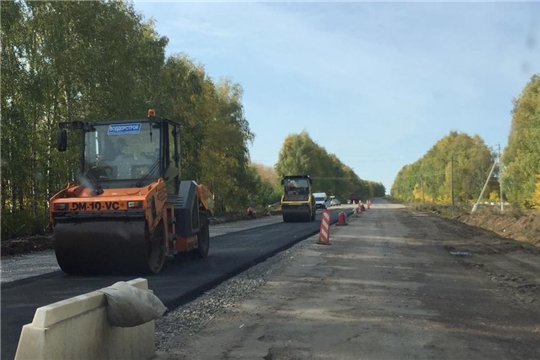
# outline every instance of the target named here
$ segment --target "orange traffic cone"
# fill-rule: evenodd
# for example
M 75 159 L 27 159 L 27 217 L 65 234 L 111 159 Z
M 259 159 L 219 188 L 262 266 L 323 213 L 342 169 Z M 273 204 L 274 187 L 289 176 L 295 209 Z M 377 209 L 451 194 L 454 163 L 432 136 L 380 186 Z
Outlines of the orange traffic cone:
M 338 216 L 338 221 L 337 225 L 348 225 L 347 220 L 347 218 L 344 212 L 342 211 L 341 210 Z

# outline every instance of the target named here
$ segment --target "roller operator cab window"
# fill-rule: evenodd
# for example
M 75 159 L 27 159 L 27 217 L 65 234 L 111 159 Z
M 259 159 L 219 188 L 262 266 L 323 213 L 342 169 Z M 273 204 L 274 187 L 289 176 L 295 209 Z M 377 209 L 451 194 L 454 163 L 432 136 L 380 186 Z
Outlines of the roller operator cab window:
M 309 183 L 308 179 L 285 179 L 284 183 L 285 189 L 285 193 L 288 195 L 305 195 L 309 194 Z
M 151 179 L 159 176 L 160 166 L 159 162 L 161 130 L 158 126 L 154 125 L 150 129 L 150 123 L 133 122 L 135 123 L 102 124 L 93 126 L 93 131 L 86 132 L 85 137 L 84 160 L 84 175 L 89 176 L 98 181 L 117 180 L 135 180 L 144 177 Z

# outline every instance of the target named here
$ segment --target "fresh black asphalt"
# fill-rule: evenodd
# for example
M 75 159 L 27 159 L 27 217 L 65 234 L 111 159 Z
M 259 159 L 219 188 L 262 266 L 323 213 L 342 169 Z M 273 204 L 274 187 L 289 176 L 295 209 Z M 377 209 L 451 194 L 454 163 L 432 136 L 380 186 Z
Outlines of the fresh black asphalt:
M 192 300 L 207 290 L 304 239 L 318 233 L 320 225 L 320 214 L 317 214 L 317 221 L 309 223 L 278 223 L 213 237 L 208 258 L 200 260 L 170 261 L 159 275 L 147 276 L 149 286 L 169 309 L 173 309 Z M 138 276 L 107 276 L 79 277 L 66 275 L 60 271 L 2 284 L 1 303 L 1 359 L 14 359 L 21 331 L 23 325 L 31 323 L 36 309 L 52 303 L 109 286 L 118 281 L 128 281 Z M 338 212 L 333 210 L 331 222 L 336 222 Z

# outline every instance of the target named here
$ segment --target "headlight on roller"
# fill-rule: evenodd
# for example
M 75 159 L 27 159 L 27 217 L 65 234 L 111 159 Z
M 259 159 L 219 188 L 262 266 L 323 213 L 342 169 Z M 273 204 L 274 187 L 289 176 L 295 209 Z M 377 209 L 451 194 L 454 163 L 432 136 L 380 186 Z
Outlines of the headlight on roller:
M 69 208 L 67 203 L 55 203 L 54 206 L 54 211 L 67 211 L 68 209 Z
M 140 201 L 131 201 L 127 203 L 127 207 L 130 208 L 138 208 L 142 207 L 142 202 Z

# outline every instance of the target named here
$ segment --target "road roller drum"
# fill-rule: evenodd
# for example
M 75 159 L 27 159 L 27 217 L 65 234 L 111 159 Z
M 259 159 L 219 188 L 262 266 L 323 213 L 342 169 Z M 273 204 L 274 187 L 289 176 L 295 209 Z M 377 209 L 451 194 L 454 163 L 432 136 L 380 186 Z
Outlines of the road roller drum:
M 163 267 L 166 259 L 177 257 L 181 252 L 192 252 L 199 257 L 206 257 L 209 249 L 208 217 L 213 216 L 214 203 L 211 191 L 203 185 L 193 181 L 180 179 L 180 122 L 156 116 L 154 110 L 149 110 L 147 119 L 94 122 L 81 122 L 61 123 L 58 138 L 58 151 L 67 151 L 67 130 L 83 133 L 75 138 L 81 139 L 80 180 L 76 183 L 70 183 L 50 199 L 50 220 L 54 230 L 54 247 L 58 263 L 63 271 L 69 274 L 132 273 L 159 273 Z

